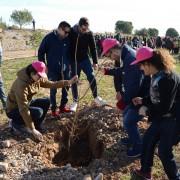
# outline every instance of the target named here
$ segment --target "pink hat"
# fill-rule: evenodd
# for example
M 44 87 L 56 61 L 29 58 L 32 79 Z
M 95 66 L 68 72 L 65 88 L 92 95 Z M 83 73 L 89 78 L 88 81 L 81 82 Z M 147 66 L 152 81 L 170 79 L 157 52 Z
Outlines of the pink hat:
M 33 68 L 36 70 L 38 75 L 44 78 L 47 78 L 46 70 L 46 66 L 43 62 L 36 60 L 38 61 L 33 61 L 32 64 Z
M 115 46 L 120 44 L 119 41 L 115 40 L 117 39 L 108 38 L 106 39 L 102 42 L 103 50 L 102 55 L 105 55 L 109 50 Z
M 136 53 L 136 60 L 131 63 L 131 65 L 137 64 L 141 62 L 151 58 L 153 55 L 153 49 L 152 49 L 148 47 L 142 46 L 144 47 L 139 48 Z

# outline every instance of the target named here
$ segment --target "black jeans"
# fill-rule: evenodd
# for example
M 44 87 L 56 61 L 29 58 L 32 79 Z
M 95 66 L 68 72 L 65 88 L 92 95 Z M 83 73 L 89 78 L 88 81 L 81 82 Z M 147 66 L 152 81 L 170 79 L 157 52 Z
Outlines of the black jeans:
M 174 130 L 175 132 L 176 123 L 175 119 L 171 118 L 165 118 L 167 119 L 160 118 L 162 119 L 154 120 L 151 125 L 146 132 L 143 139 L 143 143 L 141 159 L 141 170 L 143 173 L 147 173 L 151 172 L 151 169 L 153 165 L 153 160 L 155 148 L 158 143 L 159 143 L 158 147 L 158 151 L 159 157 L 161 160 L 165 171 L 169 179 L 174 180 L 179 180 L 180 178 L 176 164 L 174 158 L 172 151 L 173 144 Z
M 41 98 L 33 100 L 32 100 L 29 107 L 30 113 L 31 116 L 34 123 L 36 129 L 40 129 L 41 127 L 41 125 L 49 108 L 50 104 L 50 100 L 47 98 Z M 10 112 L 7 113 L 7 115 L 11 120 L 12 118 L 12 125 L 17 128 L 21 128 L 25 126 L 25 123 L 20 113 L 18 108 L 14 109 Z

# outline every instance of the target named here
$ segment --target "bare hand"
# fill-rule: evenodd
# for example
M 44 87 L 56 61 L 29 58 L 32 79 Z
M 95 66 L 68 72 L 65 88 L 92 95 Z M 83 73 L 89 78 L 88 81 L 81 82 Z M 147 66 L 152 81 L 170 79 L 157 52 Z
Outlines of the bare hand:
M 43 136 L 42 135 L 38 130 L 34 129 L 33 128 L 32 133 L 35 138 L 36 139 L 40 141 L 43 141 Z
M 76 75 L 69 80 L 69 85 L 71 85 L 77 82 L 78 82 L 78 76 Z
M 122 98 L 121 93 L 118 91 L 116 94 L 116 98 L 119 102 Z
M 93 64 L 94 71 L 95 70 L 99 69 L 98 68 L 98 64 Z
M 143 104 L 142 103 L 142 98 L 140 97 L 136 97 L 132 99 L 132 101 L 135 106 Z
M 139 110 L 139 115 L 146 116 L 147 116 L 146 111 L 147 113 L 148 108 L 145 106 L 141 106 Z

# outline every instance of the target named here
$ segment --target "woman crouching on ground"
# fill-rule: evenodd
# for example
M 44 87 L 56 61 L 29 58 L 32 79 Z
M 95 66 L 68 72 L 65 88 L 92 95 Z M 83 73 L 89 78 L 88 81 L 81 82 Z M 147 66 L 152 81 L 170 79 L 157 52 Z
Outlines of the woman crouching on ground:
M 178 123 L 178 119 L 176 118 L 175 105 L 178 100 L 179 103 L 180 83 L 179 76 L 173 72 L 173 57 L 164 49 L 160 49 L 154 50 L 150 48 L 146 47 L 141 47 L 137 52 L 136 56 L 136 60 L 131 64 L 138 64 L 141 70 L 143 70 L 145 75 L 151 76 L 150 95 L 151 96 L 142 98 L 141 97 L 137 97 L 132 100 L 135 105 L 143 105 L 139 111 L 140 115 L 149 116 L 149 121 L 152 121 L 150 126 L 145 133 L 143 140 L 141 159 L 141 169 L 133 171 L 133 177 L 141 177 L 141 179 L 151 179 L 151 174 L 153 163 L 154 152 L 157 144 L 158 146 L 158 154 L 168 178 L 172 180 L 180 180 L 180 175 L 177 168 L 172 151 L 175 138 L 176 127 Z
M 6 112 L 8 117 L 12 120 L 11 126 L 13 131 L 15 131 L 18 133 L 26 132 L 30 132 L 37 140 L 42 140 L 41 125 L 45 117 L 50 105 L 50 102 L 48 98 L 40 98 L 32 100 L 33 96 L 38 93 L 40 87 L 47 88 L 60 88 L 71 85 L 77 81 L 77 76 L 75 76 L 70 80 L 63 80 L 55 82 L 49 81 L 46 74 L 46 67 L 44 63 L 39 61 L 35 61 L 26 67 L 20 70 L 17 74 L 17 78 L 14 82 L 8 94 L 7 101 L 7 108 Z

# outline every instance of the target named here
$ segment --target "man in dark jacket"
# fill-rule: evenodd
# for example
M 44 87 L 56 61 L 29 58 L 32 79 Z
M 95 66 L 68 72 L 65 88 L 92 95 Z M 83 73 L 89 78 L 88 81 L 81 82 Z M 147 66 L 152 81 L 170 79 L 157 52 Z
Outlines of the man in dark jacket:
M 39 61 L 42 61 L 47 64 L 48 72 L 48 76 L 49 80 L 53 81 L 64 80 L 68 80 L 69 78 L 69 67 L 70 57 L 69 55 L 70 41 L 68 36 L 70 32 L 70 25 L 66 22 L 64 21 L 59 24 L 58 29 L 46 35 L 42 41 L 39 48 L 38 53 L 38 57 Z M 54 116 L 58 116 L 60 112 L 61 113 L 66 112 L 70 112 L 70 109 L 66 107 L 67 101 L 68 103 L 68 97 L 67 99 L 68 94 L 67 92 L 68 88 L 62 88 L 62 95 L 61 102 L 59 108 L 59 112 L 56 111 L 57 106 L 56 101 L 56 96 L 57 90 L 55 89 L 50 89 L 50 96 L 52 115 Z
M 132 145 L 132 148 L 127 150 L 127 155 L 130 157 L 138 157 L 141 153 L 141 149 L 142 141 L 138 129 L 137 122 L 142 120 L 143 116 L 138 115 L 138 107 L 136 107 L 132 104 L 132 100 L 137 94 L 141 94 L 145 95 L 149 91 L 148 86 L 150 82 L 150 78 L 148 81 L 147 79 L 143 80 L 144 76 L 137 66 L 133 68 L 130 64 L 135 60 L 136 51 L 131 48 L 130 46 L 126 45 L 120 46 L 120 44 L 117 40 L 113 39 L 107 39 L 103 41 L 103 54 L 116 62 L 119 62 L 120 66 L 113 69 L 105 69 L 105 74 L 114 76 L 115 87 L 116 91 L 116 97 L 118 101 L 117 107 L 123 109 L 123 124 L 126 131 L 129 137 L 121 139 L 121 143 L 125 145 Z
M 95 41 L 93 35 L 93 34 L 89 29 L 89 22 L 87 18 L 84 17 L 80 19 L 78 24 L 74 26 L 71 30 L 70 36 L 71 44 L 71 56 L 72 60 L 71 64 L 72 76 L 76 75 L 80 76 L 81 70 L 83 70 L 83 71 L 87 77 L 87 79 L 89 82 L 93 96 L 97 105 L 104 105 L 106 101 L 103 101 L 101 97 L 98 96 L 97 89 L 97 85 L 95 77 L 93 71 L 93 69 L 97 69 L 98 65 L 97 59 L 97 55 Z M 72 86 L 73 97 L 74 103 L 72 104 L 70 109 L 73 111 L 76 111 L 77 107 L 78 98 L 78 94 L 77 83 Z M 93 63 L 93 68 L 92 67 L 91 60 L 90 62 L 89 52 L 91 56 Z

